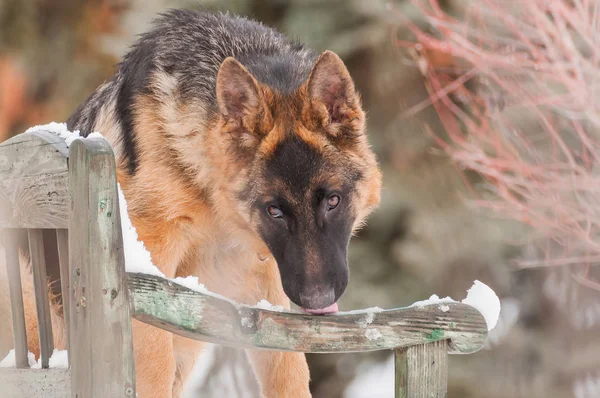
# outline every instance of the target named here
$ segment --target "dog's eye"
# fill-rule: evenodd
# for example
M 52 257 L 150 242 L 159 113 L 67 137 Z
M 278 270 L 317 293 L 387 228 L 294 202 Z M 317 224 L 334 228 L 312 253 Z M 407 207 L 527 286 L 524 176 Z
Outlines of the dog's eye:
M 282 218 L 283 216 L 283 212 L 278 207 L 274 206 L 268 206 L 267 209 L 267 213 L 273 218 Z
M 330 195 L 327 200 L 327 204 L 328 210 L 332 210 L 336 208 L 339 204 L 341 199 L 340 198 L 338 195 Z

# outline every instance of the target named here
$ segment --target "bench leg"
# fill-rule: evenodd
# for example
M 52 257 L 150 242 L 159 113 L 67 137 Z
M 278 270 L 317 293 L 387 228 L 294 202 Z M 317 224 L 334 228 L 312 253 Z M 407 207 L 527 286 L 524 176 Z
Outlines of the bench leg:
M 448 375 L 447 346 L 447 340 L 439 340 L 431 343 L 396 349 L 395 352 L 395 398 L 442 398 L 447 396 L 447 379 Z

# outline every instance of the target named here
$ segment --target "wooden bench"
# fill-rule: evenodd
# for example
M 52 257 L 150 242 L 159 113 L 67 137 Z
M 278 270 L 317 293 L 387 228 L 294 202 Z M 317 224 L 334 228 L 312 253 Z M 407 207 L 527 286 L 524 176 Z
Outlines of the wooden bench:
M 5 247 L 13 325 L 16 368 L 0 368 L 0 386 L 13 397 L 135 397 L 135 375 L 132 344 L 131 317 L 182 336 L 234 347 L 322 353 L 395 350 L 395 397 L 445 397 L 447 388 L 447 354 L 470 354 L 482 348 L 487 337 L 486 321 L 474 307 L 460 303 L 434 304 L 373 312 L 368 310 L 324 316 L 274 311 L 238 304 L 211 294 L 192 290 L 166 279 L 146 274 L 126 273 L 114 157 L 111 147 L 101 138 L 77 139 L 68 148 L 63 140 L 52 133 L 39 130 L 18 135 L 0 145 L 0 229 Z M 47 368 L 53 346 L 49 301 L 46 291 L 46 252 L 49 235 L 57 250 L 68 343 L 69 367 L 65 369 Z M 28 353 L 18 252 L 19 247 L 29 253 L 32 264 L 41 356 L 42 369 L 29 369 Z

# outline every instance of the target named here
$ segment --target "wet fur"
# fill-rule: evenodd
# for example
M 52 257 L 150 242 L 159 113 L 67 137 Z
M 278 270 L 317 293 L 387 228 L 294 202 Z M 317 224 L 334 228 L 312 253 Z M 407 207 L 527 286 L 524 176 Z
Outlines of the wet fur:
M 343 292 L 345 250 L 350 235 L 359 228 L 368 214 L 379 202 L 381 175 L 364 133 L 365 116 L 349 75 L 338 57 L 329 51 L 320 55 L 258 23 L 230 15 L 178 10 L 169 12 L 156 21 L 154 29 L 142 36 L 123 60 L 116 75 L 99 88 L 71 115 L 67 126 L 84 134 L 99 130 L 113 146 L 117 161 L 117 176 L 128 202 L 130 216 L 155 263 L 169 277 L 196 275 L 211 290 L 251 305 L 262 299 L 290 308 L 281 278 L 287 281 L 286 292 L 296 292 L 307 284 L 337 278 L 336 293 Z M 137 389 L 141 397 L 178 397 L 203 343 L 185 339 L 133 320 L 134 347 Z M 309 397 L 309 373 L 304 354 L 247 350 L 248 355 L 265 397 Z M 299 255 L 303 261 L 280 265 L 273 256 L 284 248 L 271 237 L 279 232 L 269 230 L 262 205 L 275 191 L 296 210 L 304 232 L 293 236 L 307 249 Z M 324 231 L 323 220 L 307 221 L 312 189 L 323 183 L 345 193 L 344 206 L 333 226 Z M 323 230 L 324 237 L 340 243 L 338 252 L 327 247 L 311 230 Z M 340 257 L 339 268 L 325 268 L 328 256 Z M 35 326 L 28 323 L 28 336 L 36 336 Z M 31 290 L 26 291 L 26 302 L 31 302 Z

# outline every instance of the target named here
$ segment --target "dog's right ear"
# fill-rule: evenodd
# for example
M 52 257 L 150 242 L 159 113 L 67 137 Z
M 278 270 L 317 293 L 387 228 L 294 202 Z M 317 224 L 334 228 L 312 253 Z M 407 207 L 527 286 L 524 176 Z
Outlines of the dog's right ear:
M 230 121 L 240 120 L 250 114 L 255 113 L 259 110 L 260 100 L 258 85 L 255 79 L 247 69 L 233 57 L 228 57 L 222 63 L 217 76 L 216 92 L 219 109 L 222 116 Z
M 270 119 L 270 115 L 262 97 L 260 85 L 248 69 L 232 57 L 228 57 L 222 62 L 217 76 L 216 89 L 217 102 L 220 114 L 225 122 L 224 131 L 230 133 L 237 147 L 241 149 L 255 148 L 265 133 L 263 124 Z

